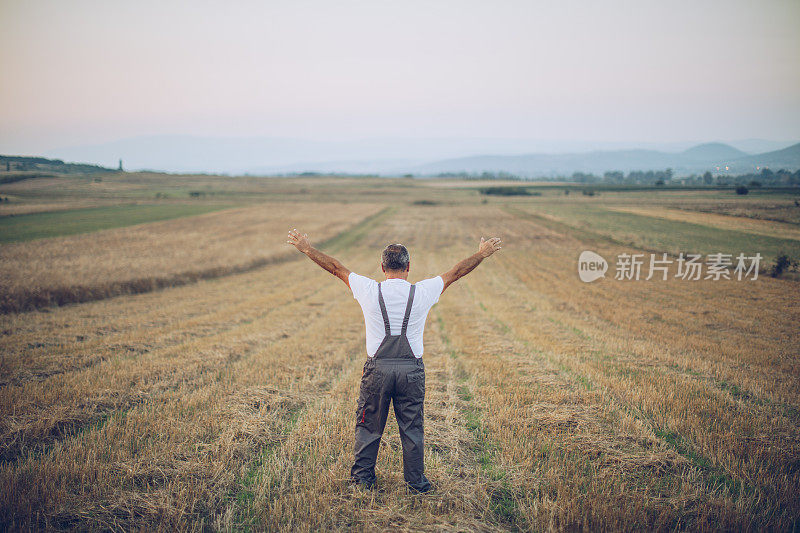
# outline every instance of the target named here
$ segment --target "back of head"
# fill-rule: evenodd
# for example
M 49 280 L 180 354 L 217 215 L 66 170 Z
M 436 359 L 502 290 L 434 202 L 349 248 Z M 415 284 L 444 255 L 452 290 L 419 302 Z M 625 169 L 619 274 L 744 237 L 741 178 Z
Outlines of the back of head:
M 381 263 L 384 270 L 389 271 L 402 272 L 407 270 L 409 265 L 410 259 L 409 253 L 405 246 L 401 244 L 390 244 L 383 250 Z

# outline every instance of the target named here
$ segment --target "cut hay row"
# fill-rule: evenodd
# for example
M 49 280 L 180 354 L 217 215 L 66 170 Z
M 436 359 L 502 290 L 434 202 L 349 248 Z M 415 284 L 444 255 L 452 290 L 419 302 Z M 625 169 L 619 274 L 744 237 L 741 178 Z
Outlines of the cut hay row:
M 280 263 L 268 271 L 258 271 L 234 277 L 224 278 L 204 283 L 199 289 L 193 286 L 183 287 L 162 293 L 143 294 L 135 297 L 104 300 L 79 307 L 48 310 L 40 312 L 0 317 L 0 322 L 6 330 L 17 332 L 6 341 L 0 383 L 18 385 L 28 381 L 42 381 L 53 375 L 85 369 L 105 360 L 109 353 L 127 352 L 144 353 L 157 349 L 161 350 L 221 333 L 266 317 L 285 305 L 313 299 L 324 286 L 320 284 L 299 293 L 293 285 L 298 279 L 296 265 Z M 302 280 L 317 273 L 305 271 Z M 240 290 L 249 286 L 253 290 Z

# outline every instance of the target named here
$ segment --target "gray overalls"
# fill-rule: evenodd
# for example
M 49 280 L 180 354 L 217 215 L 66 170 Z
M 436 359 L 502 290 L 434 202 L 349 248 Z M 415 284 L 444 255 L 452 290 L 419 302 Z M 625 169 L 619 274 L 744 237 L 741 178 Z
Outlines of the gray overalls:
M 374 356 L 369 358 L 364 366 L 359 395 L 355 433 L 355 460 L 351 470 L 351 479 L 371 487 L 375 482 L 375 467 L 380 441 L 387 419 L 390 400 L 393 404 L 403 448 L 404 479 L 411 489 L 422 492 L 430 490 L 432 486 L 424 474 L 423 450 L 424 446 L 423 408 L 425 389 L 425 374 L 422 359 L 414 356 L 406 335 L 416 285 L 411 285 L 400 335 L 391 335 L 387 311 L 379 282 L 378 287 L 378 297 L 385 328 L 385 336 Z

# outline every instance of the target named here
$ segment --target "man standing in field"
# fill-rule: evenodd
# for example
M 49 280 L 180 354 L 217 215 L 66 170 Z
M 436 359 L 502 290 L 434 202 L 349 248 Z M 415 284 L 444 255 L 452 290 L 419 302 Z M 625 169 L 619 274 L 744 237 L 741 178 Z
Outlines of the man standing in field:
M 393 403 L 403 449 L 404 479 L 412 491 L 423 493 L 431 490 L 432 486 L 424 474 L 424 412 L 425 376 L 423 360 L 423 332 L 428 312 L 448 286 L 474 269 L 481 261 L 500 249 L 500 238 L 480 239 L 478 252 L 461 261 L 444 274 L 411 284 L 407 280 L 410 269 L 410 254 L 402 244 L 390 244 L 382 252 L 381 267 L 386 279 L 380 283 L 350 271 L 337 260 L 312 247 L 306 236 L 294 229 L 288 233 L 289 242 L 320 266 L 346 283 L 361 306 L 365 318 L 367 359 L 363 369 L 356 417 L 355 440 L 355 460 L 351 470 L 351 481 L 371 489 L 376 482 L 375 467 L 380 441 L 387 419 L 390 401 Z

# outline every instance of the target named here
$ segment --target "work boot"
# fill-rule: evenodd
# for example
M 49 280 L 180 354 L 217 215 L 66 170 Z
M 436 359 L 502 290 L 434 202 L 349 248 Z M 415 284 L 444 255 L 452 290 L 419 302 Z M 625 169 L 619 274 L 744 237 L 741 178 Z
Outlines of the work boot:
M 411 485 L 407 485 L 408 490 L 413 494 L 429 494 L 435 492 L 435 488 L 434 484 L 429 481 L 421 488 L 417 488 Z
M 377 484 L 374 480 L 370 481 L 365 481 L 357 478 L 351 477 L 349 481 L 349 485 L 354 488 L 365 490 L 373 490 Z

